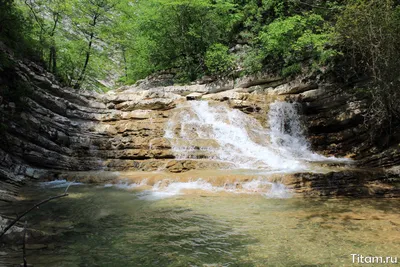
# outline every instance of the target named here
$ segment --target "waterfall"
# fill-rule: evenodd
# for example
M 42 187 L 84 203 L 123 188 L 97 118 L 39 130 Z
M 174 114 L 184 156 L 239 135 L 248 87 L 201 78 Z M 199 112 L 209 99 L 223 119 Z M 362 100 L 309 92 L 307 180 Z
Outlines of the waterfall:
M 275 102 L 271 104 L 268 119 L 270 128 L 265 128 L 254 118 L 236 109 L 231 109 L 226 103 L 210 103 L 206 101 L 190 101 L 177 108 L 176 112 L 170 119 L 166 127 L 165 136 L 171 140 L 173 151 L 177 159 L 205 159 L 222 161 L 232 163 L 235 168 L 246 169 L 263 169 L 273 171 L 295 171 L 307 169 L 307 161 L 315 161 L 326 160 L 327 158 L 314 153 L 310 149 L 305 136 L 296 104 L 284 102 Z
M 296 103 L 292 103 L 276 101 L 270 105 L 270 109 L 268 115 L 268 119 L 270 127 L 270 133 L 271 145 L 282 153 L 289 157 L 309 161 L 324 161 L 330 159 L 315 153 L 310 150 L 310 145 L 305 136 L 305 130 L 299 112 L 299 105 Z

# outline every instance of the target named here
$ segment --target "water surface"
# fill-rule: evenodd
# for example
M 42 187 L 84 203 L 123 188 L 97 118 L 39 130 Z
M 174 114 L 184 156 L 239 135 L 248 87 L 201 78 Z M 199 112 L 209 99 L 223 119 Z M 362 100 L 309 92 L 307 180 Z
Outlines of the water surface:
M 29 214 L 26 218 L 30 226 L 54 234 L 54 240 L 41 248 L 32 246 L 27 252 L 28 263 L 38 266 L 217 266 L 354 266 L 350 254 L 355 253 L 364 255 L 383 256 L 400 256 L 400 201 L 385 199 L 363 199 L 359 200 L 339 199 L 303 199 L 299 198 L 279 199 L 266 198 L 261 194 L 243 194 L 224 192 L 212 192 L 201 190 L 187 190 L 180 194 L 156 200 L 143 199 L 141 191 L 119 189 L 115 187 L 77 185 L 70 188 L 70 196 L 47 204 Z M 45 188 L 34 186 L 25 189 L 23 195 L 25 199 L 17 209 L 22 210 L 40 199 L 63 192 L 63 188 Z M 15 253 L 9 252 L 9 260 L 15 264 L 22 263 L 19 248 L 15 248 Z

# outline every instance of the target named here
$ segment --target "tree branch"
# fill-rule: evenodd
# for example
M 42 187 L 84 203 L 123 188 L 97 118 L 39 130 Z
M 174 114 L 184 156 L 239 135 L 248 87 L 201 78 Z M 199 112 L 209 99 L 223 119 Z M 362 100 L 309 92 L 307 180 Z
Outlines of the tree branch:
M 23 242 L 23 266 L 25 267 L 29 266 L 27 265 L 26 254 L 26 238 L 27 226 L 27 222 L 26 220 L 24 225 Z
M 67 187 L 63 194 L 55 196 L 50 197 L 36 204 L 32 207 L 20 215 L 6 227 L 5 228 L 0 235 L 0 239 L 5 235 L 8 230 L 12 227 L 20 220 L 26 215 L 33 210 L 38 207 L 52 200 L 53 200 L 68 196 L 69 195 L 67 192 L 69 188 L 73 182 L 71 182 Z
M 24 1 L 24 2 L 28 7 L 33 15 L 40 28 L 42 32 L 45 31 L 44 27 L 40 21 L 40 20 L 35 11 L 33 7 L 29 4 L 27 0 Z

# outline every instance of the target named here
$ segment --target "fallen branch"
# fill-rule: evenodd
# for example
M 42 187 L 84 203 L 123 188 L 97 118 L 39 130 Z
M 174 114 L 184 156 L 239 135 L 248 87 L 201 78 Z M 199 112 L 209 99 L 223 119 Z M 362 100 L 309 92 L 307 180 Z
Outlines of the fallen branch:
M 27 266 L 26 253 L 26 238 L 27 226 L 27 222 L 26 220 L 24 225 L 23 242 L 23 267 L 27 267 L 28 265 Z
M 73 182 L 71 182 L 67 187 L 63 194 L 51 197 L 48 198 L 38 203 L 20 215 L 6 227 L 5 227 L 3 231 L 0 235 L 0 240 L 4 235 L 4 234 L 20 220 L 26 215 L 33 210 L 38 207 L 52 200 L 53 200 L 68 196 L 69 195 L 67 192 L 70 186 Z

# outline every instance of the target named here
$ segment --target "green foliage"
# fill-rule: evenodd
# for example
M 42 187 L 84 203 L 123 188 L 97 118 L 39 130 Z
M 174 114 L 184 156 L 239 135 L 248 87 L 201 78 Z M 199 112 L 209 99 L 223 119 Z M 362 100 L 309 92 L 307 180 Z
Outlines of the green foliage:
M 35 58 L 35 49 L 39 46 L 35 41 L 30 38 L 30 33 L 32 30 L 32 25 L 31 21 L 25 18 L 22 13 L 17 7 L 13 0 L 0 0 L 0 42 L 4 43 L 8 47 L 12 48 L 13 52 L 18 55 L 31 58 Z M 0 67 L 5 64 L 2 60 Z
M 358 0 L 356 1 L 349 1 L 338 20 L 336 27 L 340 43 L 348 63 L 345 67 L 345 72 L 350 80 L 353 76 L 371 76 L 372 80 L 368 88 L 371 99 L 370 113 L 367 119 L 370 125 L 374 125 L 374 134 L 376 131 L 387 131 L 394 122 L 400 119 L 400 75 L 399 71 L 400 67 L 400 7 L 398 1 L 386 0 L 382 1 L 378 0 Z
M 242 5 L 241 12 L 243 15 L 243 26 L 248 30 L 253 32 L 257 34 L 261 30 L 264 25 L 267 25 L 276 19 L 287 16 L 289 14 L 293 13 L 298 6 L 295 1 L 279 0 L 266 0 L 262 1 L 252 0 L 246 1 L 237 1 Z
M 73 56 L 68 62 L 76 62 L 73 67 L 74 72 L 69 72 L 70 80 L 74 82 L 74 88 L 92 86 L 98 83 L 100 79 L 105 78 L 107 71 L 112 70 L 112 46 L 108 42 L 110 38 L 111 29 L 113 25 L 113 19 L 115 15 L 115 11 L 116 1 L 110 0 L 75 0 L 70 2 L 71 6 L 68 11 L 68 16 L 72 25 L 71 29 L 73 32 L 72 36 L 67 36 L 69 44 L 69 50 Z
M 304 13 L 311 12 L 318 14 L 328 20 L 332 20 L 340 10 L 343 5 L 344 0 L 327 0 L 329 1 L 321 0 L 308 1 L 280 0 L 237 0 L 233 1 L 237 4 L 239 11 L 238 13 L 241 14 L 242 28 L 247 31 L 252 31 L 256 36 L 261 30 L 262 32 L 264 26 L 269 24 L 278 19 L 282 19 L 296 15 L 303 15 Z
M 110 53 L 112 46 L 108 46 L 111 32 L 109 29 L 115 15 L 112 8 L 117 4 L 110 0 L 51 0 L 47 1 L 37 0 L 17 0 L 7 2 L 14 3 L 6 14 L 15 14 L 23 28 L 18 30 L 26 41 L 23 47 L 29 47 L 34 53 L 38 59 L 43 61 L 48 70 L 59 76 L 69 85 L 77 85 L 87 87 L 98 82 L 98 80 L 104 78 L 108 70 L 116 69 Z M 6 44 L 14 50 L 18 50 L 17 46 L 9 42 Z
M 322 12 L 328 8 L 333 10 L 340 5 L 333 1 L 316 1 L 311 6 L 298 1 L 259 0 L 150 0 L 146 1 L 114 0 L 15 0 L 19 9 L 14 9 L 17 17 L 31 25 L 25 36 L 33 42 L 37 56 L 45 61 L 48 69 L 60 77 L 70 86 L 87 88 L 94 87 L 104 80 L 130 84 L 156 71 L 167 69 L 178 69 L 177 81 L 186 82 L 196 79 L 206 72 L 213 74 L 224 74 L 235 66 L 241 66 L 247 74 L 260 71 L 267 66 L 275 71 L 307 59 L 311 59 L 311 63 L 325 64 L 336 55 L 336 50 L 332 48 L 332 31 L 324 17 L 332 17 L 332 13 Z M 235 44 L 237 39 L 247 42 L 250 47 L 246 55 L 236 56 L 229 55 L 226 48 L 219 44 Z
M 293 76 L 301 73 L 301 64 L 299 63 L 295 63 L 291 65 L 283 68 L 282 71 L 282 76 L 285 77 Z
M 331 27 L 326 24 L 324 20 L 320 15 L 311 14 L 305 15 L 298 15 L 276 20 L 267 26 L 264 30 L 260 32 L 259 37 L 260 41 L 263 45 L 265 55 L 273 60 L 281 60 L 286 66 L 308 59 L 322 63 L 326 63 L 330 59 L 338 53 L 335 50 L 327 47 L 333 46 L 333 32 Z
M 138 80 L 144 78 L 149 75 L 156 70 L 156 66 L 151 57 L 153 51 L 157 50 L 157 44 L 150 39 L 146 37 L 142 37 L 138 36 L 132 44 L 127 48 L 126 53 L 127 63 L 127 72 L 125 76 L 126 83 L 133 83 Z
M 272 0 L 236 0 L 235 2 L 238 6 L 238 11 L 241 15 L 241 27 L 238 34 L 238 39 L 242 42 L 248 43 L 251 47 L 248 54 L 243 60 L 244 73 L 249 74 L 261 71 L 263 69 L 267 69 L 272 72 L 280 72 L 283 68 L 302 61 L 307 60 L 307 65 L 331 65 L 332 60 L 339 54 L 334 45 L 336 44 L 332 26 L 345 1 L 324 1 L 320 0 L 312 1 Z
M 265 58 L 265 54 L 263 53 L 261 49 L 250 49 L 246 54 L 243 60 L 243 66 L 245 75 L 246 74 L 251 74 L 256 73 L 261 71 L 263 67 L 263 62 Z
M 137 34 L 148 37 L 153 42 L 154 46 L 148 48 L 141 45 L 142 50 L 140 54 L 150 61 L 150 64 L 154 70 L 173 68 L 178 68 L 182 70 L 182 74 L 187 77 L 187 80 L 192 80 L 196 78 L 204 72 L 205 68 L 204 60 L 207 49 L 213 44 L 227 41 L 233 24 L 236 19 L 234 11 L 234 5 L 227 1 L 210 1 L 206 0 L 196 1 L 192 1 L 184 0 L 180 1 L 158 0 L 152 0 L 140 3 L 138 7 L 140 15 L 137 19 Z
M 205 57 L 205 63 L 209 72 L 212 74 L 221 74 L 226 73 L 232 69 L 234 65 L 234 60 L 233 56 L 229 54 L 229 48 L 222 44 L 218 43 L 213 45 L 207 50 Z
M 236 68 L 242 70 L 242 74 L 250 74 L 265 70 L 288 76 L 299 74 L 302 69 L 315 70 L 332 66 L 341 53 L 355 56 L 347 62 L 356 62 L 351 69 L 357 73 L 369 73 L 377 79 L 396 81 L 389 70 L 398 69 L 398 28 L 400 13 L 394 1 L 362 0 L 347 1 L 341 0 L 328 1 L 260 0 L 150 0 L 142 1 L 112 0 L 0 0 L 0 41 L 22 53 L 25 48 L 42 61 L 47 68 L 61 78 L 67 85 L 84 88 L 98 88 L 99 84 L 111 87 L 122 83 L 131 84 L 159 70 L 172 69 L 177 72 L 176 81 L 183 83 L 191 81 L 207 73 L 223 75 Z M 235 47 L 239 42 L 246 51 L 230 53 L 227 47 Z

